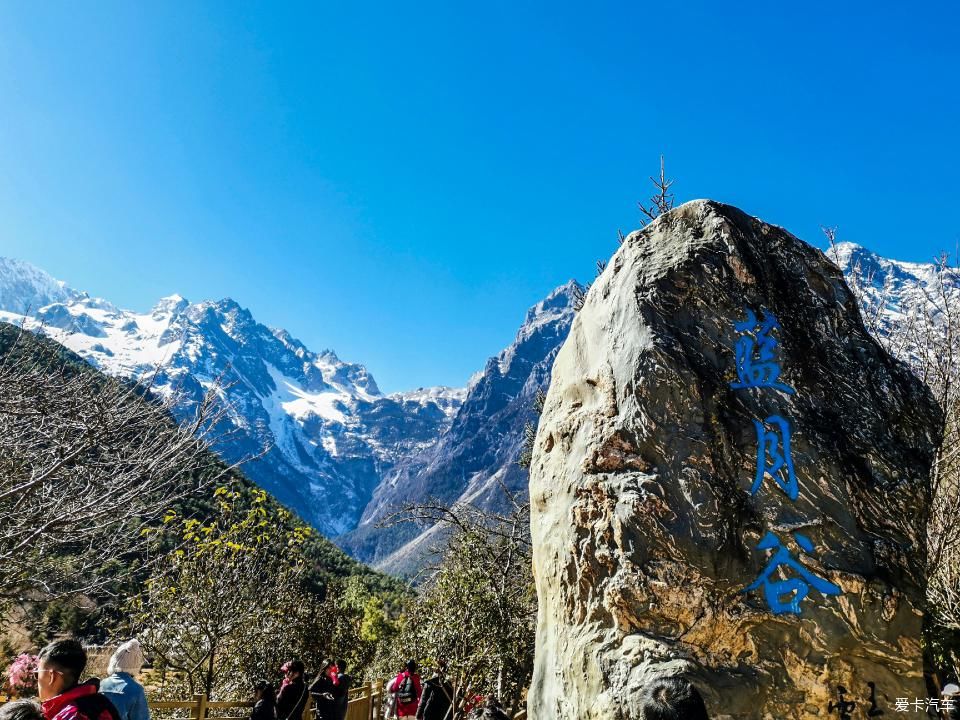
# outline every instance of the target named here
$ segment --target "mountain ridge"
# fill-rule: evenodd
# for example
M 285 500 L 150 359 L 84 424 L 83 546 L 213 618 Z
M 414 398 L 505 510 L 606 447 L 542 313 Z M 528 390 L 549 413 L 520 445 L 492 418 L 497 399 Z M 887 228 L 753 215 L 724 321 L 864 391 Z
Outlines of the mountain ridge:
M 122 310 L 108 301 L 75 290 L 25 262 L 4 259 L 0 262 L 0 319 L 38 329 L 109 374 L 149 381 L 153 390 L 164 396 L 178 394 L 181 419 L 214 387 L 228 406 L 231 437 L 215 448 L 231 464 L 251 457 L 244 470 L 257 482 L 326 535 L 334 536 L 352 527 L 383 472 L 407 452 L 423 450 L 452 419 L 462 396 L 456 389 L 428 389 L 416 394 L 384 395 L 364 365 L 342 362 L 330 348 L 314 353 L 287 331 L 258 324 L 251 312 L 231 298 L 193 303 L 176 294 L 162 298 L 145 313 Z
M 438 537 L 426 527 L 376 527 L 404 504 L 429 498 L 452 504 L 471 501 L 494 510 L 505 508 L 502 488 L 526 496 L 526 471 L 517 466 L 526 424 L 536 422 L 534 399 L 549 383 L 553 358 L 566 337 L 575 314 L 576 280 L 567 281 L 527 310 L 511 344 L 489 359 L 464 388 L 433 387 L 383 394 L 363 364 L 342 362 L 332 348 L 313 352 L 288 331 L 259 324 L 250 311 L 231 298 L 193 303 L 177 294 L 165 296 L 144 314 L 121 310 L 108 301 L 77 291 L 27 263 L 0 258 L 0 318 L 10 321 L 17 308 L 30 308 L 32 323 L 97 366 L 133 378 L 159 369 L 155 380 L 159 393 L 183 392 L 187 402 L 197 402 L 218 379 L 233 370 L 237 384 L 227 392 L 233 422 L 242 439 L 217 448 L 228 462 L 261 454 L 244 471 L 355 557 L 393 573 L 410 573 L 418 557 Z M 891 260 L 853 243 L 838 243 L 826 251 L 856 289 L 864 316 L 876 314 L 879 333 L 889 333 L 904 317 L 905 308 L 921 301 L 923 289 L 935 280 L 933 264 Z

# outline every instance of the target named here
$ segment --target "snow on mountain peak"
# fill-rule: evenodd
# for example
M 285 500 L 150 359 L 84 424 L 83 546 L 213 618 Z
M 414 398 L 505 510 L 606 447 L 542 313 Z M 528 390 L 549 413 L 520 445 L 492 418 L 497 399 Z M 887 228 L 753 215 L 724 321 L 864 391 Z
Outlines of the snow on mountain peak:
M 175 400 L 174 413 L 187 418 L 209 390 L 215 390 L 226 411 L 222 439 L 214 448 L 229 462 L 244 462 L 249 476 L 326 534 L 335 535 L 353 527 L 383 473 L 413 448 L 422 449 L 440 435 L 463 400 L 456 392 L 427 394 L 416 403 L 385 397 L 364 365 L 344 362 L 330 349 L 315 354 L 284 329 L 270 329 L 257 321 L 249 311 L 231 298 L 191 303 L 179 294 L 168 295 L 144 313 L 120 309 L 104 300 L 76 292 L 28 263 L 0 258 L 0 321 L 23 321 L 27 328 L 45 333 L 111 375 L 150 380 L 153 391 Z M 338 488 L 333 497 L 328 488 Z
M 528 309 L 523 325 L 519 329 L 513 343 L 496 357 L 501 374 L 507 374 L 511 364 L 516 357 L 517 349 L 541 333 L 545 328 L 566 327 L 572 320 L 575 314 L 575 301 L 577 292 L 583 288 L 573 279 L 556 288 L 545 298 Z
M 81 294 L 54 278 L 48 273 L 27 262 L 12 258 L 0 257 L 0 310 L 20 315 L 36 311 L 49 304 L 66 302 L 81 297 Z
M 885 295 L 898 295 L 901 291 L 910 289 L 918 283 L 923 287 L 929 286 L 935 279 L 936 272 L 934 262 L 922 263 L 893 260 L 883 257 L 866 248 L 851 242 L 840 242 L 827 250 L 826 255 L 837 264 L 843 273 L 863 286 L 879 290 L 886 286 Z
M 850 262 L 851 258 L 857 253 L 865 250 L 863 247 L 855 243 L 846 241 L 836 243 L 829 248 L 826 253 L 838 266 L 842 267 Z
M 391 393 L 386 397 L 401 403 L 413 403 L 423 407 L 433 404 L 440 408 L 448 418 L 453 419 L 466 399 L 468 391 L 468 387 L 454 388 L 446 386 L 435 386 L 426 388 L 421 387 L 414 390 Z
M 287 330 L 280 328 L 274 328 L 272 327 L 268 329 L 276 338 L 299 357 L 303 357 L 310 353 L 301 341 L 291 335 Z
M 911 329 L 918 318 L 943 324 L 942 310 L 935 299 L 943 292 L 960 298 L 960 277 L 954 272 L 940 270 L 935 262 L 925 263 L 908 262 L 888 259 L 853 243 L 843 242 L 831 247 L 826 253 L 839 267 L 858 302 L 865 325 L 884 346 L 901 360 L 912 366 L 919 362 L 924 350 L 920 345 L 923 335 Z
M 168 316 L 172 317 L 178 315 L 190 305 L 189 301 L 178 294 L 173 294 L 162 298 L 155 304 L 151 311 L 151 315 L 155 317 Z
M 554 289 L 543 299 L 527 310 L 525 324 L 533 323 L 547 315 L 551 319 L 555 319 L 557 315 L 572 311 L 576 292 L 583 289 L 576 280 L 571 279 L 566 283 Z

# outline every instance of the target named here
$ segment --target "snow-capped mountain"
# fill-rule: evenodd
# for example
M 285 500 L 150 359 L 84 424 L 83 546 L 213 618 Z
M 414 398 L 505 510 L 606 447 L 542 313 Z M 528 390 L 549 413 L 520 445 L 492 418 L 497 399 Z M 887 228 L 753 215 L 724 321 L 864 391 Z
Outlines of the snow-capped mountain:
M 375 524 L 408 501 L 432 495 L 448 503 L 467 501 L 488 505 L 503 502 L 499 482 L 526 498 L 527 473 L 515 464 L 522 445 L 524 423 L 535 419 L 532 407 L 537 389 L 547 389 L 554 356 L 565 339 L 573 319 L 572 284 L 566 285 L 530 311 L 513 344 L 488 362 L 481 374 L 472 381 L 466 401 L 444 437 L 421 456 L 409 457 L 396 465 L 376 491 L 357 528 L 338 539 L 339 544 L 357 557 L 393 573 L 411 571 L 438 535 L 434 529 L 407 525 L 378 529 Z M 841 267 L 860 302 L 866 325 L 889 349 L 906 360 L 914 348 L 892 346 L 888 339 L 919 307 L 929 311 L 928 293 L 935 294 L 940 278 L 933 263 L 911 263 L 889 260 L 851 243 L 840 243 L 827 254 Z M 960 278 L 948 275 L 949 292 L 960 293 Z
M 574 316 L 575 282 L 564 284 L 528 311 L 512 344 L 487 362 L 465 388 L 425 388 L 384 396 L 364 366 L 341 361 L 332 351 L 313 352 L 283 330 L 266 328 L 232 299 L 191 303 L 177 295 L 161 299 L 149 312 L 135 313 L 79 292 L 29 264 L 0 258 L 0 319 L 15 322 L 27 311 L 29 322 L 111 374 L 141 378 L 157 371 L 153 386 L 161 393 L 179 393 L 184 418 L 207 390 L 222 381 L 232 433 L 215 447 L 230 462 L 263 454 L 243 466 L 248 475 L 355 556 L 391 571 L 409 571 L 436 536 L 434 530 L 407 525 L 383 528 L 376 525 L 403 505 L 433 497 L 450 504 L 463 500 L 502 510 L 503 487 L 526 497 L 527 473 L 516 464 L 523 445 L 525 423 L 535 421 L 534 400 L 538 390 L 547 388 L 555 354 L 565 340 Z M 928 307 L 926 293 L 937 292 L 940 277 L 933 264 L 892 261 L 851 243 L 839 243 L 827 253 L 844 272 L 861 303 L 866 324 L 883 341 L 920 308 Z M 954 273 L 948 291 L 960 293 L 960 282 Z
M 38 269 L 18 261 L 0 260 L 0 320 L 19 322 L 28 311 L 27 327 L 38 328 L 109 374 L 139 379 L 152 378 L 153 391 L 177 397 L 177 413 L 185 419 L 210 388 L 217 388 L 229 411 L 214 448 L 230 463 L 250 459 L 242 466 L 247 475 L 330 537 L 353 529 L 379 483 L 408 453 L 421 453 L 433 445 L 452 421 L 466 391 L 437 387 L 389 396 L 382 394 L 364 366 L 341 361 L 333 351 L 312 352 L 284 330 L 272 329 L 256 322 L 249 311 L 230 299 L 192 303 L 177 295 L 163 298 L 147 313 L 130 312 L 72 289 Z
M 916 366 L 918 357 L 917 343 L 933 328 L 925 327 L 928 323 L 937 326 L 943 323 L 942 312 L 949 296 L 953 303 L 960 303 L 960 274 L 954 269 L 939 270 L 936 263 L 913 263 L 888 259 L 854 243 L 840 242 L 825 252 L 840 268 L 859 303 L 866 327 L 887 350 L 911 366 Z
M 31 312 L 52 303 L 67 302 L 81 295 L 45 272 L 24 261 L 7 258 L 0 258 L 0 308 L 19 314 Z
M 507 499 L 501 487 L 525 499 L 527 492 L 527 471 L 516 464 L 524 443 L 524 424 L 536 421 L 535 398 L 538 390 L 547 390 L 554 357 L 568 334 L 574 315 L 575 282 L 569 281 L 529 310 L 512 344 L 487 362 L 483 371 L 472 379 L 467 395 L 451 425 L 437 443 L 422 453 L 408 455 L 387 474 L 364 512 L 358 528 L 337 539 L 337 543 L 358 558 L 390 572 L 403 573 L 415 568 L 432 536 L 430 529 L 404 525 L 378 529 L 377 523 L 405 504 L 433 498 L 449 504 L 466 502 L 496 510 L 505 510 Z

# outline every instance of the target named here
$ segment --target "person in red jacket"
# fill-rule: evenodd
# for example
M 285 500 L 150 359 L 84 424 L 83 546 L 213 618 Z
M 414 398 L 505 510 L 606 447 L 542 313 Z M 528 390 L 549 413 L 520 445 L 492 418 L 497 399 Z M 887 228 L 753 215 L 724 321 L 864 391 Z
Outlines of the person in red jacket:
M 388 691 L 396 694 L 397 700 L 396 714 L 398 718 L 407 717 L 415 717 L 422 692 L 421 678 L 417 673 L 417 663 L 412 659 L 407 662 L 405 667 L 390 684 Z
M 59 640 L 48 645 L 39 653 L 37 675 L 39 696 L 45 720 L 121 720 L 113 704 L 103 695 L 99 693 L 99 682 L 95 680 L 79 683 L 87 662 L 86 652 L 77 640 Z

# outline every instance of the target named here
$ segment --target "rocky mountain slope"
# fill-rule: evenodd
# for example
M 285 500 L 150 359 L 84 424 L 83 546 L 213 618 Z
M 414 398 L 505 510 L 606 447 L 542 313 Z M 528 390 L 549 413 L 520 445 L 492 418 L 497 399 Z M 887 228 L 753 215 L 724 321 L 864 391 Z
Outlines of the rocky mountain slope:
M 364 366 L 341 361 L 332 351 L 312 352 L 287 332 L 258 324 L 249 311 L 230 299 L 192 303 L 177 295 L 162 299 L 147 313 L 134 313 L 67 287 L 40 270 L 19 261 L 0 260 L 0 319 L 16 323 L 29 311 L 26 326 L 40 329 L 105 372 L 150 382 L 154 392 L 177 395 L 181 418 L 187 417 L 212 387 L 231 409 L 215 449 L 230 463 L 249 459 L 243 466 L 245 473 L 329 537 L 353 529 L 382 477 L 407 455 L 427 451 L 451 423 L 465 395 L 462 390 L 436 388 L 391 396 L 383 395 Z
M 389 572 L 406 573 L 414 569 L 434 537 L 429 529 L 403 525 L 379 529 L 376 524 L 405 504 L 430 498 L 448 504 L 468 502 L 495 510 L 504 509 L 507 499 L 502 488 L 526 498 L 527 471 L 516 464 L 523 446 L 525 424 L 536 420 L 534 405 L 537 392 L 547 388 L 554 358 L 574 319 L 575 280 L 555 289 L 547 298 L 529 309 L 512 345 L 488 360 L 481 374 L 474 378 L 461 408 L 443 436 L 423 453 L 407 456 L 385 476 L 355 529 L 336 541 L 357 557 Z
M 434 497 L 449 503 L 461 501 L 476 502 L 498 509 L 505 507 L 500 481 L 526 498 L 527 473 L 517 466 L 525 422 L 536 421 L 532 408 L 537 389 L 547 390 L 553 359 L 565 339 L 573 318 L 573 283 L 569 283 L 529 312 L 514 344 L 488 362 L 478 382 L 471 387 L 462 409 L 445 436 L 425 454 L 398 464 L 379 487 L 356 529 L 337 539 L 339 544 L 354 555 L 392 573 L 411 572 L 433 542 L 441 541 L 431 529 L 405 525 L 383 528 L 375 527 L 394 510 L 417 498 Z M 933 263 L 911 263 L 887 259 L 853 243 L 839 243 L 825 254 L 840 267 L 859 302 L 868 328 L 897 356 L 907 360 L 915 350 L 908 341 L 886 342 L 921 308 L 928 308 L 927 294 L 935 292 L 940 278 Z M 948 292 L 960 293 L 960 279 L 948 275 Z M 520 357 L 513 366 L 508 359 Z M 502 369 L 511 366 L 504 378 Z
M 561 286 L 528 311 L 512 344 L 488 362 L 465 389 L 431 388 L 384 396 L 363 365 L 343 362 L 332 351 L 312 352 L 286 332 L 265 327 L 232 299 L 191 303 L 176 295 L 163 299 L 148 313 L 134 313 L 79 292 L 25 262 L 0 259 L 0 318 L 13 321 L 25 311 L 52 336 L 109 373 L 142 378 L 161 368 L 154 381 L 159 392 L 182 392 L 184 415 L 220 377 L 228 384 L 223 397 L 232 404 L 231 433 L 217 448 L 229 462 L 267 452 L 244 467 L 244 472 L 357 557 L 392 571 L 410 570 L 435 537 L 428 529 L 406 525 L 384 528 L 376 526 L 402 505 L 432 496 L 445 502 L 470 501 L 495 507 L 504 500 L 500 486 L 526 493 L 526 472 L 515 464 L 522 446 L 524 424 L 535 420 L 533 405 L 537 390 L 547 388 L 553 359 L 573 321 L 574 282 Z M 840 243 L 827 253 L 842 269 L 879 335 L 901 326 L 936 280 L 933 264 L 890 261 L 851 243 Z

